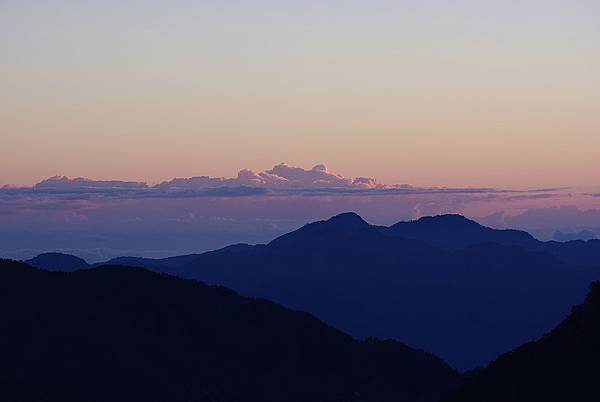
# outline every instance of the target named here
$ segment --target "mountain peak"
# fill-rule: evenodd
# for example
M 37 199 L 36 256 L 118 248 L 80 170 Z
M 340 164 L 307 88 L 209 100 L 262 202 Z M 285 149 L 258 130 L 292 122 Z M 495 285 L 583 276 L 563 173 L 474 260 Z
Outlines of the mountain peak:
M 439 214 L 441 215 L 429 216 L 424 216 L 412 221 L 401 221 L 391 226 L 391 228 L 401 229 L 410 228 L 413 230 L 441 230 L 445 231 L 468 230 L 475 230 L 488 229 L 475 221 L 459 214 Z
M 313 242 L 321 242 L 322 236 L 336 236 L 342 233 L 357 234 L 365 234 L 365 229 L 369 229 L 371 226 L 357 214 L 353 212 L 346 212 L 334 216 L 327 220 L 310 223 L 292 232 L 283 235 L 270 242 L 269 245 L 286 244 L 290 244 L 299 240 Z
M 442 215 L 430 216 L 426 216 L 422 217 L 415 221 L 416 223 L 423 224 L 439 224 L 458 225 L 465 226 L 463 225 L 476 226 L 481 226 L 480 224 L 462 215 L 458 214 L 440 214 Z
M 64 271 L 71 271 L 89 267 L 89 264 L 84 259 L 68 254 L 56 252 L 49 252 L 47 253 L 43 253 L 25 262 L 30 265 L 37 268 L 49 270 Z
M 514 230 L 498 230 L 483 226 L 475 221 L 458 214 L 444 214 L 446 215 L 428 216 L 416 220 L 396 223 L 389 228 L 389 232 L 397 236 L 405 238 L 424 241 L 432 245 L 446 249 L 461 249 L 472 245 L 484 243 L 495 243 L 506 245 L 529 247 L 537 247 L 537 242 L 532 236 L 525 232 Z
M 361 217 L 356 213 L 352 212 L 346 212 L 334 216 L 327 220 L 326 222 L 334 224 L 349 226 L 349 225 L 356 226 L 369 226 L 369 224 Z

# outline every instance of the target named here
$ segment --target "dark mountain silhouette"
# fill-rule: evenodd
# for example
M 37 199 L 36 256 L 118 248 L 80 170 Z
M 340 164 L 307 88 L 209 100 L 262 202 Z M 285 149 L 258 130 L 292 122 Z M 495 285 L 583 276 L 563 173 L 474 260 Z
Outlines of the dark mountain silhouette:
M 146 267 L 153 267 L 154 269 L 167 270 L 171 267 L 179 267 L 194 262 L 197 257 L 202 254 L 189 254 L 191 255 L 176 256 L 159 259 L 132 257 L 131 256 L 114 258 L 104 263 L 96 264 L 97 266 L 106 264 L 113 265 L 124 265 Z
M 150 259 L 152 258 L 130 257 L 119 257 L 110 260 L 105 263 L 101 263 L 95 264 L 95 266 L 110 265 L 135 266 L 142 267 L 156 271 L 168 271 L 170 265 L 166 263 L 161 263 L 160 260 Z
M 502 230 L 489 228 L 481 225 L 460 215 L 454 215 L 450 214 L 431 217 L 424 217 L 414 221 L 400 222 L 388 228 L 382 228 L 384 231 L 403 238 L 420 240 L 434 246 L 449 250 L 455 250 L 484 243 L 493 243 L 511 246 L 518 246 L 531 251 L 545 252 L 568 264 L 598 266 L 600 261 L 600 240 L 592 239 L 587 241 L 579 240 L 573 240 L 561 242 L 555 241 L 542 242 L 536 239 L 526 232 L 518 230 L 506 229 Z
M 21 263 L 0 259 L 0 401 L 117 401 L 281 402 L 330 401 L 436 401 L 443 394 L 457 387 L 459 375 L 432 354 L 410 348 L 396 341 L 370 339 L 360 342 L 303 312 L 289 310 L 269 301 L 242 297 L 224 287 L 210 287 L 201 283 L 130 267 L 106 266 L 66 273 L 37 270 Z
M 536 248 L 539 242 L 532 236 L 526 232 L 517 230 L 499 230 L 483 226 L 476 222 L 456 214 L 423 217 L 415 221 L 400 222 L 388 228 L 387 232 L 393 235 L 409 239 L 420 240 L 440 248 L 456 250 L 483 243 L 494 243 L 512 246 L 520 246 L 529 249 Z
M 292 308 L 304 310 L 359 338 L 367 336 L 392 337 L 440 356 L 457 368 L 467 369 L 486 364 L 496 356 L 544 333 L 567 314 L 572 304 L 582 300 L 590 282 L 600 277 L 600 263 L 595 267 L 569 264 L 543 248 L 543 244 L 524 232 L 492 230 L 459 216 L 435 217 L 388 228 L 369 225 L 357 215 L 350 213 L 313 223 L 278 238 L 266 245 L 237 245 L 202 254 L 158 260 L 127 260 L 128 264 L 230 287 L 245 295 L 270 299 Z
M 583 304 L 573 308 L 572 313 L 552 331 L 536 341 L 525 344 L 512 351 L 501 356 L 486 368 L 471 375 L 453 398 L 448 399 L 448 402 L 501 402 L 574 401 L 582 402 L 598 400 L 598 367 L 600 360 L 600 282 L 592 283 L 591 290 Z
M 44 253 L 24 262 L 34 267 L 54 271 L 68 272 L 80 269 L 89 268 L 89 264 L 85 260 L 78 257 L 67 254 L 59 253 Z

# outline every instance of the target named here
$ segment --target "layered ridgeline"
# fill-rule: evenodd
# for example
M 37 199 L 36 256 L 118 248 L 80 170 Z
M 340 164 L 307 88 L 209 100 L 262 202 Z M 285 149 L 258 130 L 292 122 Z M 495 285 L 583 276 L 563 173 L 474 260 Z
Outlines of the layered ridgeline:
M 356 214 L 349 213 L 336 216 L 326 221 L 312 223 L 263 245 L 236 245 L 208 253 L 159 259 L 119 258 L 111 262 L 137 266 L 230 287 L 245 295 L 267 298 L 293 308 L 304 310 L 359 338 L 371 335 L 395 338 L 437 354 L 459 369 L 468 369 L 485 364 L 500 354 L 541 335 L 566 316 L 571 305 L 582 301 L 590 281 L 600 278 L 600 241 L 540 242 L 525 232 L 512 230 L 493 230 L 458 215 L 428 217 L 387 227 L 369 225 Z
M 459 379 L 458 374 L 436 357 L 394 341 L 369 340 L 360 342 L 305 313 L 290 310 L 268 301 L 242 297 L 230 290 L 130 267 L 107 266 L 67 273 L 41 271 L 20 263 L 0 260 L 0 401 L 172 401 L 229 402 L 408 401 L 436 401 L 443 394 L 455 389 Z
M 44 253 L 24 262 L 30 265 L 42 269 L 63 272 L 68 272 L 80 269 L 90 268 L 90 266 L 84 259 L 74 256 L 66 254 L 53 252 L 54 253 Z
M 512 351 L 501 356 L 486 368 L 475 373 L 466 380 L 464 384 L 454 397 L 446 402 L 504 402 L 567 401 L 590 402 L 599 400 L 598 381 L 600 354 L 600 283 L 596 282 L 591 286 L 591 290 L 584 304 L 575 307 L 569 317 L 550 332 L 537 341 L 528 343 Z
M 508 229 L 499 230 L 483 226 L 460 215 L 450 214 L 431 217 L 423 217 L 416 221 L 400 222 L 388 228 L 383 228 L 386 232 L 405 238 L 421 240 L 438 247 L 449 250 L 457 250 L 467 247 L 484 243 L 492 243 L 509 246 L 517 246 L 529 251 L 545 252 L 566 263 L 577 265 L 587 265 L 598 266 L 600 259 L 600 240 L 596 239 L 586 240 L 573 240 L 561 242 L 557 241 L 549 241 L 543 242 L 536 239 L 528 233 L 524 231 Z

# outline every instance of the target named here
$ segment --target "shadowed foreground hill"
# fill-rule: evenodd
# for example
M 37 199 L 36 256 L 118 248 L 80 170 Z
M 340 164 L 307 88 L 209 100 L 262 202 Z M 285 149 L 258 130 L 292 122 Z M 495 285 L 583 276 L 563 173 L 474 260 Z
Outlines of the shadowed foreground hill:
M 41 271 L 20 263 L 1 260 L 0 269 L 0 401 L 157 401 L 265 402 L 372 401 L 436 401 L 439 395 L 453 389 L 458 381 L 458 374 L 431 354 L 415 350 L 395 341 L 358 341 L 303 312 L 291 311 L 271 302 L 242 297 L 230 290 L 130 267 L 106 266 L 68 273 Z
M 457 215 L 434 217 L 386 228 L 370 225 L 356 214 L 346 213 L 324 221 L 312 223 L 276 239 L 266 245 L 237 245 L 202 254 L 155 260 L 128 258 L 121 262 L 229 287 L 245 295 L 268 298 L 289 307 L 306 311 L 358 338 L 369 336 L 394 338 L 436 354 L 456 368 L 467 369 L 486 364 L 500 354 L 545 333 L 568 314 L 571 306 L 582 301 L 589 283 L 600 278 L 600 258 L 596 267 L 573 265 L 549 252 L 537 248 L 545 245 L 524 232 L 493 230 Z
M 570 316 L 549 333 L 537 341 L 526 344 L 500 357 L 486 368 L 478 372 L 467 380 L 455 397 L 447 402 L 510 402 L 563 401 L 591 402 L 599 400 L 598 376 L 600 372 L 600 282 L 595 282 L 592 286 L 585 303 L 574 308 Z

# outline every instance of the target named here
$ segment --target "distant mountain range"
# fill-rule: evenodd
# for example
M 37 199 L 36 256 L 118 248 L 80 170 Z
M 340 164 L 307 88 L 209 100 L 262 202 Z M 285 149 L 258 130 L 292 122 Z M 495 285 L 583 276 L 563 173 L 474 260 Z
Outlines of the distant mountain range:
M 539 241 L 525 231 L 506 229 L 500 230 L 483 226 L 474 221 L 457 214 L 450 214 L 431 217 L 424 217 L 416 221 L 400 222 L 388 228 L 382 228 L 382 230 L 397 236 L 409 239 L 420 240 L 428 244 L 448 250 L 458 250 L 486 243 L 493 243 L 508 246 L 516 246 L 528 251 L 545 252 L 566 263 L 577 265 L 585 265 L 598 266 L 600 261 L 600 240 L 596 239 L 585 240 L 573 240 L 561 242 L 555 241 Z
M 486 368 L 470 375 L 456 394 L 446 402 L 499 402 L 566 401 L 589 402 L 598 401 L 598 379 L 600 356 L 600 282 L 596 282 L 591 285 L 591 290 L 583 304 L 574 308 L 568 318 L 539 340 L 525 344 L 514 350 L 501 356 Z
M 47 270 L 63 272 L 69 272 L 81 269 L 89 268 L 91 266 L 84 259 L 71 255 L 60 253 L 44 253 L 24 262 L 34 267 Z
M 108 261 L 112 264 L 136 266 L 229 287 L 245 295 L 270 299 L 292 308 L 305 310 L 360 339 L 370 335 L 395 338 L 439 355 L 455 367 L 463 370 L 486 364 L 501 353 L 542 335 L 568 314 L 571 305 L 583 300 L 588 284 L 600 277 L 600 241 L 541 242 L 523 231 L 490 229 L 456 214 L 428 217 L 387 227 L 370 225 L 355 214 L 348 212 L 323 221 L 313 223 L 280 237 L 265 245 L 235 245 L 207 253 L 158 259 L 126 257 Z M 47 268 L 64 265 L 46 262 L 44 266 L 31 259 L 30 264 Z M 84 264 L 72 263 L 73 269 L 84 268 Z
M 168 401 L 173 402 L 342 402 L 346 401 L 383 402 L 434 402 L 458 387 L 460 379 L 459 374 L 433 355 L 391 340 L 380 341 L 372 338 L 360 342 L 308 314 L 290 310 L 269 301 L 243 297 L 223 287 L 210 287 L 196 281 L 185 280 L 136 268 L 117 266 L 106 266 L 66 273 L 39 270 L 22 263 L 0 259 L 0 400 L 15 402 L 53 401 L 72 402 Z

